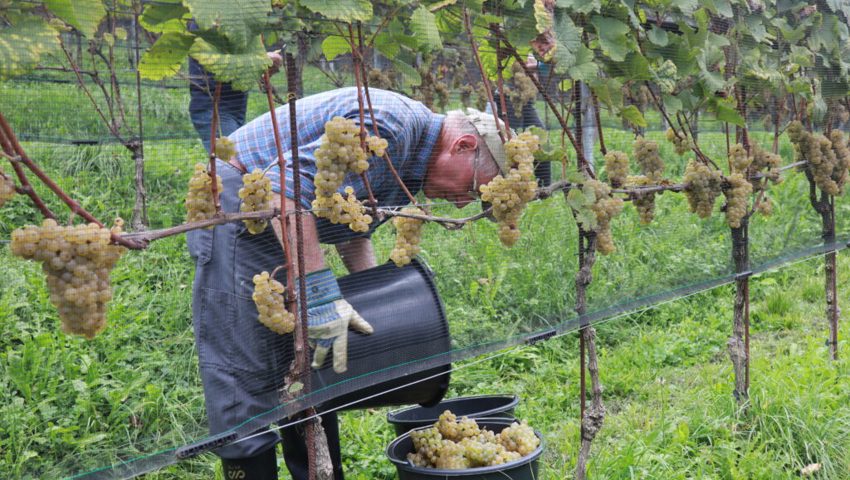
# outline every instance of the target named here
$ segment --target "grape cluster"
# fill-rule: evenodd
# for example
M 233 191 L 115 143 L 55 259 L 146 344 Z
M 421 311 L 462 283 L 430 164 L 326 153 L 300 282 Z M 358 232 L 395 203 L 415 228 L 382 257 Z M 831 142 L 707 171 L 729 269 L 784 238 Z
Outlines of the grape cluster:
M 611 151 L 606 154 L 604 158 L 608 181 L 611 186 L 616 188 L 624 185 L 629 174 L 629 158 L 624 152 L 618 151 Z
M 282 284 L 270 276 L 268 272 L 264 271 L 253 277 L 254 287 L 252 298 L 257 308 L 259 321 L 265 326 L 276 333 L 283 335 L 292 332 L 295 326 L 295 315 L 286 309 L 283 296 L 285 289 Z
M 314 180 L 316 198 L 312 203 L 315 216 L 328 219 L 335 223 L 348 224 L 351 229 L 358 232 L 366 232 L 372 220 L 371 216 L 363 214 L 363 207 L 353 194 L 353 189 L 346 188 L 346 198 L 338 192 L 348 172 L 363 174 L 369 167 L 367 152 L 361 147 L 360 130 L 352 120 L 341 117 L 335 117 L 325 124 L 325 133 L 321 138 L 321 144 L 315 153 L 317 171 Z M 370 136 L 365 139 L 366 147 L 375 155 L 382 156 L 388 146 L 388 142 L 384 139 Z
M 618 215 L 623 209 L 623 200 L 613 197 L 609 186 L 595 179 L 587 179 L 583 186 L 583 190 L 586 197 L 594 198 L 594 203 L 589 207 L 596 219 L 596 225 L 593 229 L 596 233 L 596 250 L 601 254 L 606 255 L 612 253 L 616 250 L 613 240 L 610 223 L 612 219 Z
M 771 152 L 761 149 L 757 144 L 753 144 L 751 148 L 752 157 L 751 170 L 754 172 L 762 173 L 765 181 L 769 181 L 775 184 L 781 182 L 781 173 L 779 169 L 782 160 L 780 156 Z M 763 186 L 760 181 L 751 181 L 755 189 L 761 189 Z
M 397 232 L 395 245 L 390 255 L 390 259 L 399 267 L 409 264 L 414 257 L 421 251 L 420 245 L 423 221 L 418 219 L 406 217 L 398 216 L 393 219 L 393 224 Z M 414 207 L 406 207 L 400 211 L 405 214 L 425 214 L 421 209 Z
M 215 156 L 220 159 L 227 161 L 236 156 L 236 147 L 233 141 L 226 137 L 220 137 L 216 139 L 215 152 Z
M 347 224 L 352 231 L 359 232 L 367 232 L 372 221 L 372 217 L 365 213 L 365 206 L 355 197 L 353 187 L 345 187 L 346 197 L 335 191 L 331 197 L 317 197 L 312 204 L 315 214 L 320 217 L 325 218 L 335 224 Z
M 655 83 L 663 93 L 670 94 L 674 92 L 676 85 L 675 79 L 678 73 L 678 70 L 675 64 L 671 60 L 667 59 L 656 67 L 652 72 Z
M 395 70 L 391 69 L 383 69 L 373 68 L 368 71 L 368 78 L 369 86 L 381 89 L 390 90 L 397 88 L 398 82 L 398 76 Z
M 655 192 L 650 192 L 646 193 L 635 193 L 632 198 L 632 202 L 637 210 L 639 215 L 640 222 L 645 225 L 650 224 L 654 218 L 655 208 Z M 646 176 L 641 175 L 639 176 L 628 176 L 627 183 L 628 186 L 643 187 L 653 185 L 653 182 Z
M 533 82 L 526 74 L 519 63 L 514 62 L 512 65 L 513 83 L 513 88 L 508 91 L 508 96 L 513 106 L 514 112 L 521 112 L 524 106 L 535 99 L 537 97 L 538 91 Z
M 634 156 L 640 167 L 641 172 L 653 181 L 659 181 L 663 178 L 664 164 L 663 159 L 660 157 L 657 143 L 653 141 L 647 140 L 640 135 L 633 144 Z
M 752 186 L 741 173 L 734 173 L 726 178 L 727 185 L 723 192 L 726 198 L 725 210 L 727 223 L 731 228 L 739 228 L 744 217 L 746 216 L 748 208 L 748 198 L 752 193 Z
M 15 184 L 9 177 L 5 176 L 4 172 L 2 168 L 0 168 L 0 208 L 9 200 L 15 195 Z
M 498 465 L 517 460 L 534 452 L 540 444 L 540 439 L 527 424 L 514 422 L 497 434 L 492 431 L 480 428 L 474 420 L 464 417 L 458 420 L 454 414 L 447 410 L 440 417 L 433 427 L 411 431 L 410 435 L 415 451 L 408 454 L 407 458 L 414 466 L 432 468 L 459 470 L 463 469 Z
M 109 279 L 110 272 L 125 251 L 123 247 L 110 244 L 112 233 L 120 234 L 124 221 L 118 218 L 111 230 L 94 224 L 60 227 L 55 220 L 47 219 L 39 226 L 27 226 L 12 232 L 11 250 L 14 255 L 41 262 L 47 281 L 51 302 L 57 309 L 65 332 L 92 338 L 106 326 L 106 304 L 113 297 Z
M 762 197 L 757 206 L 757 210 L 762 216 L 769 217 L 773 212 L 773 203 L 771 199 L 765 195 Z
M 848 176 L 848 166 L 850 166 L 850 158 L 847 147 L 840 131 L 833 131 L 835 142 L 820 134 L 816 134 L 806 131 L 800 122 L 796 121 L 790 124 L 787 130 L 790 140 L 794 144 L 798 157 L 807 162 L 806 167 L 810 173 L 816 185 L 823 191 L 830 195 L 837 195 L 841 193 Z
M 242 176 L 243 186 L 237 193 L 242 202 L 240 206 L 240 211 L 245 212 L 256 212 L 270 209 L 273 196 L 270 180 L 264 176 L 262 170 L 256 169 L 252 172 Z M 243 221 L 246 226 L 249 233 L 254 234 L 262 233 L 266 228 L 268 224 L 268 220 L 264 219 L 247 219 Z
M 194 167 L 194 172 L 189 181 L 188 192 L 185 204 L 187 211 L 187 221 L 191 222 L 209 219 L 215 215 L 215 205 L 211 190 L 211 178 L 208 172 L 205 164 L 197 163 Z M 220 176 L 216 175 L 216 179 L 218 192 L 222 192 L 223 186 Z
M 685 187 L 684 191 L 689 204 L 690 210 L 702 218 L 707 218 L 711 216 L 717 198 L 722 192 L 722 175 L 720 171 L 712 169 L 708 166 L 699 162 L 691 161 L 686 168 L 683 180 Z
M 733 172 L 744 173 L 752 162 L 752 158 L 748 154 L 744 146 L 740 144 L 735 144 L 730 147 L 728 158 L 732 173 Z
M 679 137 L 672 128 L 668 128 L 666 132 L 666 139 L 671 143 L 672 143 L 677 154 L 681 156 L 691 150 L 693 145 L 690 139 L 686 136 Z
M 523 456 L 530 455 L 539 445 L 539 439 L 534 432 L 532 428 L 525 423 L 521 423 L 514 422 L 508 427 L 502 430 L 499 435 L 499 441 L 507 450 L 516 452 Z
M 534 152 L 539 149 L 539 137 L 528 132 L 524 132 L 504 144 L 510 169 L 505 175 L 500 174 L 495 177 L 486 185 L 480 187 L 482 201 L 491 203 L 493 207 L 493 215 L 499 223 L 499 236 L 502 243 L 506 246 L 514 246 L 520 235 L 518 221 L 527 203 L 535 198 L 537 184 L 534 175 Z

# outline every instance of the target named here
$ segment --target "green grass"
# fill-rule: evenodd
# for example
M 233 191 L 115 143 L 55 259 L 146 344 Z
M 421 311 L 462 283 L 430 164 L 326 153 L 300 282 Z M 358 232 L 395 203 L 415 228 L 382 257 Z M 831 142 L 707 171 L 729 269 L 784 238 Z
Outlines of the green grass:
M 730 331 L 733 289 L 723 287 L 650 310 L 618 318 L 599 326 L 600 363 L 608 416 L 594 448 L 591 478 L 796 478 L 802 465 L 822 463 L 821 479 L 850 477 L 850 389 L 847 363 L 826 361 L 822 262 L 814 260 L 754 278 L 752 287 L 753 365 L 752 407 L 744 413 L 731 398 L 732 375 L 724 346 Z M 192 268 L 183 236 L 157 242 L 148 250 L 127 254 L 113 273 L 115 289 L 107 331 L 91 342 L 61 334 L 38 266 L 15 258 L 0 244 L 0 441 L 0 478 L 58 478 L 179 445 L 204 436 L 206 427 L 191 326 L 190 301 Z M 451 324 L 455 348 L 463 349 L 554 326 L 573 318 L 576 228 L 561 196 L 531 205 L 522 222 L 523 237 L 517 247 L 507 251 L 495 240 L 496 225 L 483 222 L 456 233 L 428 224 L 421 256 L 433 267 Z M 618 306 L 627 301 L 731 273 L 729 232 L 720 214 L 704 222 L 689 213 L 681 195 L 660 195 L 656 223 L 641 227 L 631 206 L 614 222 L 616 253 L 598 260 L 589 294 L 591 311 Z M 524 398 L 517 413 L 546 435 L 544 479 L 571 478 L 578 446 L 578 347 L 574 333 L 531 347 L 516 349 L 484 362 L 460 362 L 449 395 L 509 392 Z M 29 142 L 24 148 L 66 189 L 99 218 L 130 217 L 133 202 L 132 165 L 126 151 L 118 145 L 72 146 Z M 102 134 L 91 108 L 67 87 L 0 83 L 0 108 L 18 131 L 53 137 Z M 753 264 L 758 265 L 819 241 L 820 223 L 808 204 L 806 179 L 793 173 L 770 193 L 777 206 L 773 218 L 755 217 L 751 231 Z M 198 140 L 148 141 L 146 174 L 153 227 L 167 227 L 183 221 L 182 196 L 193 163 L 206 159 Z M 349 479 L 392 479 L 395 471 L 382 454 L 393 433 L 382 410 L 345 413 L 342 420 L 345 460 Z M 168 90 L 144 98 L 151 131 L 193 137 L 185 111 L 186 91 Z M 152 473 L 148 478 L 206 479 L 216 472 L 215 458 L 208 455 Z M 38 217 L 22 197 L 0 211 L 0 239 L 8 238 L 12 229 Z M 659 143 L 671 177 L 679 177 L 688 159 L 675 157 L 669 144 Z M 608 129 L 605 133 L 609 149 L 631 150 L 631 133 Z M 725 151 L 725 137 L 705 132 L 702 147 L 716 159 Z M 374 237 L 379 260 L 387 257 L 394 237 L 386 226 Z M 847 234 L 850 203 L 838 201 L 838 231 Z M 848 262 L 840 255 L 840 292 L 848 287 Z M 249 115 L 264 111 L 264 99 L 254 92 Z M 468 215 L 478 207 L 458 212 L 448 206 L 436 209 L 443 215 Z M 54 115 L 45 98 L 60 104 L 62 115 Z M 781 153 L 790 162 L 790 146 L 783 140 Z M 66 211 L 39 187 L 57 211 Z M 648 137 L 661 141 L 664 132 L 650 131 Z M 323 85 L 313 71 L 310 85 Z M 765 146 L 769 138 L 756 134 Z

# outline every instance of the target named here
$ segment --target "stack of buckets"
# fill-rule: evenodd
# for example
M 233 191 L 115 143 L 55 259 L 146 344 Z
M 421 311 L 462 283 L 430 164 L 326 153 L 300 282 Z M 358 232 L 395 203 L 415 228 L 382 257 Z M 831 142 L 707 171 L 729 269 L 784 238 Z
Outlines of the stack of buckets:
M 419 430 L 430 428 L 445 410 L 449 410 L 459 418 L 464 416 L 475 419 L 479 426 L 498 433 L 515 421 L 514 410 L 519 401 L 517 395 L 484 395 L 449 399 L 430 407 L 412 407 L 388 412 L 388 422 L 392 424 L 398 437 L 389 444 L 386 451 L 388 458 L 397 468 L 400 480 L 470 479 L 481 480 L 538 480 L 538 462 L 543 450 L 543 439 L 539 432 L 535 431 L 541 442 L 537 449 L 529 455 L 515 461 L 494 466 L 472 468 L 463 470 L 448 470 L 420 467 L 415 466 L 407 460 L 407 455 L 415 450 L 409 434 L 410 430 Z

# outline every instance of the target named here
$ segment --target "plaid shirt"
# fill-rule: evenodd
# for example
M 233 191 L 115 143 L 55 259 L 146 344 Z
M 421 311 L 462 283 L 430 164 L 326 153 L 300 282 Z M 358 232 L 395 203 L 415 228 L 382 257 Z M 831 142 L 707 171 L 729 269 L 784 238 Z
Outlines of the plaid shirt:
M 387 152 L 402 180 L 411 192 L 418 192 L 422 187 L 428 162 L 442 127 L 444 116 L 432 112 L 421 103 L 392 92 L 370 88 L 370 95 L 380 136 L 389 142 Z M 309 210 L 315 197 L 314 177 L 317 170 L 314 152 L 320 145 L 325 123 L 337 115 L 360 123 L 356 87 L 334 90 L 297 100 L 298 137 L 301 185 L 302 193 L 300 201 Z M 258 169 L 264 170 L 272 164 L 266 175 L 271 181 L 274 191 L 280 193 L 280 175 L 270 113 L 265 113 L 228 136 L 236 145 L 238 159 L 249 172 Z M 405 205 L 409 202 L 383 159 L 372 156 L 369 160 L 370 166 L 366 174 L 379 206 L 394 206 Z M 294 189 L 289 128 L 289 105 L 284 105 L 276 109 L 286 167 L 286 196 L 294 200 Z M 321 243 L 339 243 L 358 237 L 370 235 L 379 224 L 376 220 L 367 234 L 352 232 L 347 225 L 335 225 L 324 219 L 317 219 L 317 227 Z M 347 186 L 353 187 L 358 200 L 368 199 L 368 193 L 359 175 L 348 173 L 339 192 Z M 367 111 L 365 117 L 366 131 L 372 135 L 372 123 Z

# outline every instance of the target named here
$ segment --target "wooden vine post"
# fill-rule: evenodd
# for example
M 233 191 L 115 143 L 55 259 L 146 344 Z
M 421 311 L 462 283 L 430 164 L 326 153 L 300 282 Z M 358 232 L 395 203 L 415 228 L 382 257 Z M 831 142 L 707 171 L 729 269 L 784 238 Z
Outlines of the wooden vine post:
M 735 283 L 736 287 L 736 293 L 734 305 L 733 331 L 727 343 L 727 347 L 733 366 L 735 377 L 735 388 L 733 393 L 740 405 L 748 400 L 749 378 L 749 277 L 751 273 L 749 269 L 749 256 L 748 231 L 749 217 L 741 219 L 741 226 L 737 228 L 731 228 L 732 238 L 732 254 L 736 275 Z
M 576 305 L 575 309 L 580 321 L 580 395 L 581 425 L 580 448 L 576 466 L 576 480 L 582 480 L 586 478 L 587 463 L 589 459 L 591 444 L 604 422 L 605 410 L 602 400 L 602 387 L 599 377 L 598 359 L 595 342 L 596 333 L 594 328 L 588 324 L 585 316 L 587 309 L 587 288 L 592 281 L 592 268 L 595 263 L 596 232 L 585 232 L 579 225 L 579 267 L 575 277 L 576 299 Z M 592 395 L 591 404 L 587 408 L 586 371 L 590 374 Z
M 826 315 L 829 326 L 829 338 L 827 342 L 832 360 L 838 360 L 838 323 L 840 315 L 840 310 L 838 306 L 837 285 L 837 275 L 836 252 L 833 246 L 836 240 L 835 223 L 835 197 L 822 191 L 818 194 L 819 190 L 816 185 L 811 171 L 807 168 L 806 175 L 810 185 L 809 198 L 813 208 L 821 217 L 823 242 L 827 249 L 824 259 L 825 273 Z
M 299 307 L 297 313 L 295 344 L 296 355 L 292 378 L 302 383 L 302 395 L 310 392 L 309 348 L 307 346 L 307 327 L 308 317 L 306 293 L 306 279 L 304 247 L 303 216 L 311 214 L 303 209 L 301 202 L 295 200 L 295 230 L 297 266 L 298 296 L 296 303 Z M 333 480 L 333 469 L 325 432 L 314 408 L 307 408 L 304 413 L 309 419 L 306 423 L 305 433 L 308 461 L 308 479 L 313 480 Z M 285 58 L 287 75 L 289 115 L 291 142 L 293 178 L 300 179 L 300 159 L 298 153 L 297 114 L 296 108 L 297 88 L 295 61 L 291 53 L 287 53 Z M 301 181 L 294 181 L 294 198 L 301 198 Z M 284 176 L 285 170 L 281 170 L 281 181 L 283 185 Z M 270 110 L 272 117 L 276 118 L 273 106 Z
M 751 272 L 749 266 L 749 240 L 748 235 L 749 219 L 753 212 L 749 210 L 740 221 L 740 226 L 731 228 L 732 246 L 732 258 L 736 275 L 735 279 L 736 291 L 734 306 L 732 334 L 728 340 L 727 345 L 728 352 L 732 363 L 735 377 L 735 386 L 733 394 L 740 405 L 745 405 L 748 401 L 750 378 L 750 338 L 749 334 L 750 324 L 750 316 L 749 279 Z M 746 104 L 746 90 L 739 84 L 734 87 L 738 111 L 745 122 L 747 117 Z M 736 130 L 736 140 L 742 144 L 749 156 L 751 150 L 747 128 L 738 126 Z M 735 58 L 735 51 L 730 49 L 726 52 L 730 62 Z M 746 170 L 745 175 L 750 173 Z

